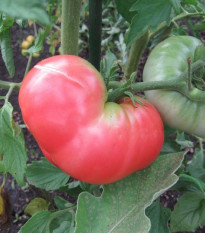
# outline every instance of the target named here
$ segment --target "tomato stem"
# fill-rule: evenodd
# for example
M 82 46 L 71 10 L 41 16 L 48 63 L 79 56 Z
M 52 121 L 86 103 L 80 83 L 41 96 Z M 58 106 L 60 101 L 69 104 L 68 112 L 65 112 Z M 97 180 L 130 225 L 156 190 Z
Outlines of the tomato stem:
M 174 26 L 176 22 L 182 20 L 186 18 L 196 17 L 197 18 L 203 18 L 205 15 L 205 13 L 203 12 L 198 12 L 190 13 L 185 10 L 182 10 L 182 13 L 176 16 L 172 19 L 169 27 L 170 27 Z M 160 32 L 166 28 L 167 28 L 167 24 L 168 23 L 164 22 L 160 24 L 156 31 L 155 31 L 150 35 L 150 39 L 152 38 Z M 184 9 L 183 7 L 182 9 Z
M 145 50 L 147 46 L 149 39 L 149 32 L 147 31 L 144 35 L 139 38 L 133 43 L 131 48 L 129 54 L 128 60 L 126 65 L 125 76 L 126 78 L 130 76 L 132 73 L 137 71 L 139 63 L 143 53 Z
M 0 80 L 0 88 L 3 89 L 9 90 L 12 85 L 13 89 L 14 90 L 19 90 L 21 85 L 21 81 L 20 83 L 17 83 L 5 81 Z
M 78 48 L 79 30 L 80 16 L 82 0 L 62 0 L 62 9 L 61 38 L 61 48 L 62 54 L 69 54 L 78 55 Z
M 192 82 L 191 77 L 192 73 L 191 64 L 191 58 L 189 58 L 187 59 L 188 67 L 188 73 L 187 77 L 188 89 L 190 91 L 192 86 Z
M 121 83 L 119 83 L 115 85 L 115 82 L 110 83 L 109 86 L 110 88 L 114 87 L 118 87 L 110 93 L 109 93 L 108 97 L 108 101 L 115 102 L 119 101 L 121 98 L 125 96 L 125 91 L 130 91 L 134 93 L 139 92 L 151 90 L 163 89 L 168 90 L 174 90 L 181 93 L 189 98 L 189 99 L 197 101 L 204 101 L 205 99 L 205 90 L 204 92 L 195 88 L 191 86 L 190 85 L 190 89 L 188 88 L 187 83 L 188 70 L 186 70 L 182 75 L 173 79 L 160 81 L 141 82 L 137 82 L 130 85 L 129 86 L 125 84 Z M 199 60 L 192 64 L 191 65 L 191 72 L 194 72 L 202 67 L 204 67 L 204 62 L 200 60 Z
M 31 52 L 29 55 L 29 57 L 26 68 L 24 76 L 25 77 L 29 70 L 31 65 L 32 57 L 33 57 Z

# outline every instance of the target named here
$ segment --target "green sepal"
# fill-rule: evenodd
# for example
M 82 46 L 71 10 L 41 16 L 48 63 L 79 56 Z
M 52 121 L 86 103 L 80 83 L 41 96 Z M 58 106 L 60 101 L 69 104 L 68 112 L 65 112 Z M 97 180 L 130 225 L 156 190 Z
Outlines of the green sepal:
M 130 98 L 132 102 L 133 106 L 137 108 L 136 104 L 134 103 L 136 102 L 143 106 L 146 106 L 143 102 L 138 99 L 137 96 L 133 95 L 134 94 L 128 91 L 125 91 L 124 94 L 130 97 Z

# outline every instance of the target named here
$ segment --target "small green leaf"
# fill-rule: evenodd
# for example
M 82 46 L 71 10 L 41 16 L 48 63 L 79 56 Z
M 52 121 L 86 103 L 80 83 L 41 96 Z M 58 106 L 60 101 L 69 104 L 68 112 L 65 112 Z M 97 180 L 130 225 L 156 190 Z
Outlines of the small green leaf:
M 33 185 L 39 188 L 41 188 L 47 190 L 52 190 L 59 189 L 60 187 L 65 185 L 68 181 L 70 177 L 70 176 L 49 162 L 46 158 L 42 158 L 42 160 L 32 162 L 32 164 L 28 165 L 26 173 L 27 180 Z
M 19 186 L 20 185 L 24 185 L 24 179 L 25 171 L 26 167 L 27 157 L 24 138 L 20 128 L 17 127 L 12 118 L 12 114 L 13 108 L 12 106 L 8 101 L 2 108 L 0 111 L 0 154 L 3 155 L 2 164 L 4 168 L 4 172 L 8 172 L 11 173 L 16 180 Z
M 33 215 L 23 226 L 20 230 L 19 233 L 46 233 L 50 232 L 61 233 L 66 233 L 64 232 L 72 233 L 74 232 L 73 217 L 69 209 L 64 209 L 66 210 L 54 211 L 41 211 Z M 62 231 L 65 229 L 65 224 L 66 226 L 66 231 Z
M 184 132 L 180 133 L 177 133 L 177 137 L 175 141 L 180 145 L 180 148 L 181 150 L 188 147 L 193 147 L 193 143 L 194 142 L 190 141 L 189 137 L 184 135 Z
M 63 221 L 59 227 L 55 229 L 52 233 L 63 233 L 67 232 L 69 233 L 73 232 L 74 232 L 74 227 L 71 229 L 70 230 L 69 227 L 70 229 L 70 225 L 71 225 L 69 221 Z M 69 232 L 68 231 L 68 229 L 69 229 L 69 231 Z
M 60 197 L 61 196 L 56 196 L 54 199 L 54 201 L 56 205 L 58 208 L 59 209 L 65 209 L 70 207 L 74 205 L 73 204 Z
M 153 204 L 146 209 L 146 214 L 149 218 L 151 221 L 151 228 L 149 232 L 150 233 L 170 233 L 169 227 L 168 226 L 168 222 L 170 218 L 171 214 L 171 210 L 162 206 L 159 201 L 158 199 L 157 201 L 152 203 Z
M 179 0 L 168 0 L 174 9 L 176 14 L 179 14 L 180 12 L 180 7 L 181 5 Z
M 127 42 L 128 45 L 134 41 L 135 40 L 139 38 L 146 32 L 149 30 L 151 31 L 155 31 L 161 22 L 166 22 L 167 25 L 171 24 L 170 23 L 171 18 L 170 16 L 172 7 L 169 2 L 170 1 L 164 0 L 154 0 L 156 1 L 150 0 L 139 0 L 135 2 L 136 3 L 132 6 L 131 10 L 136 12 L 136 14 L 132 19 L 130 30 L 128 35 Z
M 0 33 L 0 44 L 2 56 L 3 59 L 10 76 L 13 77 L 15 73 L 15 69 L 13 57 L 12 43 L 11 40 L 11 33 L 10 28 L 9 28 Z
M 166 190 L 176 183 L 178 178 L 174 173 L 180 166 L 183 158 L 183 153 L 178 153 L 160 156 L 153 164 L 147 168 L 137 172 L 117 182 L 108 185 L 104 185 L 104 190 L 101 197 L 96 197 L 88 193 L 84 192 L 79 195 L 77 212 L 76 217 L 77 225 L 75 233 L 105 232 L 120 233 L 118 232 L 134 233 L 148 233 L 151 226 L 150 221 L 145 214 L 145 209 L 158 197 Z
M 198 227 L 203 227 L 205 223 L 205 200 L 204 195 L 203 195 L 199 193 L 191 192 L 187 192 L 179 198 L 177 203 L 171 215 L 171 232 L 181 232 L 188 231 L 195 232 Z
M 14 18 L 32 19 L 33 20 L 37 21 L 42 24 L 45 25 L 49 25 L 50 21 L 45 8 L 41 0 L 28 0 L 30 1 L 24 0 L 9 0 L 5 1 L 0 1 L 0 12 L 6 13 L 8 15 Z
M 26 213 L 31 215 L 31 216 L 37 213 L 38 212 L 45 210 L 48 210 L 48 207 L 49 205 L 45 199 L 41 198 L 36 198 L 30 201 L 32 202 L 29 203 L 24 211 Z
M 179 180 L 175 186 L 174 185 L 174 189 L 178 189 L 180 192 L 191 191 L 200 193 L 204 195 L 205 195 L 204 191 L 205 189 L 205 184 L 198 179 L 189 175 L 185 174 L 180 174 L 179 179 Z
M 180 26 L 177 28 L 172 28 L 171 35 L 178 36 L 187 35 L 187 31 L 185 30 L 187 30 L 187 26 L 183 25 L 181 26 Z
M 115 4 L 116 2 L 118 12 L 119 12 L 130 24 L 132 19 L 136 13 L 132 12 L 130 12 L 130 10 L 131 6 L 138 0 L 115 0 Z
M 196 149 L 192 160 L 188 165 L 187 167 L 187 171 L 194 177 L 199 179 L 203 182 L 205 182 L 205 167 L 204 165 L 205 161 L 204 156 L 204 152 L 198 149 Z

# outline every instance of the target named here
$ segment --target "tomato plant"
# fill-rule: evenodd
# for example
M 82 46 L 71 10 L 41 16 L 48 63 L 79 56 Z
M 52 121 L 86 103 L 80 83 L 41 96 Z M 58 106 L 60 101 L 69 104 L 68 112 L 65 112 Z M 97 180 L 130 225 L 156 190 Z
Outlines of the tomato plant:
M 121 100 L 119 105 L 113 102 L 106 102 L 107 94 L 105 86 L 102 78 L 98 71 L 87 62 L 79 57 L 68 55 L 59 55 L 44 60 L 37 64 L 26 76 L 22 84 L 19 95 L 19 101 L 24 120 L 27 126 L 36 139 L 48 159 L 64 171 L 75 178 L 90 183 L 99 184 L 110 183 L 118 180 L 140 169 L 144 168 L 154 161 L 161 149 L 163 142 L 163 126 L 160 116 L 153 106 L 146 101 L 141 99 L 144 105 L 138 104 L 136 108 L 128 97 Z M 149 147 L 145 146 L 149 143 Z
M 203 0 L 182 1 L 174 0 L 97 0 L 31 0 L 0 1 L 0 46 L 2 57 L 0 91 L 0 230 L 23 233 L 39 232 L 74 233 L 122 232 L 131 233 L 163 233 L 191 231 L 205 231 L 203 212 L 205 208 L 205 178 L 204 143 L 204 117 L 205 85 L 204 70 L 205 62 L 204 33 L 200 31 L 205 29 L 205 5 Z M 22 53 L 27 56 L 18 58 L 18 52 L 26 46 Z M 19 90 L 19 100 L 22 116 L 16 98 Z M 18 29 L 20 37 L 12 37 Z M 26 43 L 21 44 L 22 38 L 26 38 Z M 15 67 L 22 72 L 15 73 Z M 21 63 L 25 69 L 17 67 Z M 36 144 L 30 146 L 30 140 Z M 22 194 L 27 198 L 18 198 Z M 15 230 L 8 228 L 15 225 Z M 163 128 L 162 119 L 166 123 Z M 40 57 L 34 60 L 35 55 Z

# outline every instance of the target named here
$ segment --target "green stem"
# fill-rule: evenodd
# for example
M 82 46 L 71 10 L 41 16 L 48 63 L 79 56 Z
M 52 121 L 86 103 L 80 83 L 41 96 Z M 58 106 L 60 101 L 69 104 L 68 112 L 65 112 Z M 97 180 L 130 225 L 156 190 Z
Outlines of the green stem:
M 31 54 L 30 52 L 29 57 L 26 68 L 24 76 L 25 77 L 29 70 L 31 65 L 32 57 L 32 52 Z
M 125 96 L 124 93 L 124 92 L 129 90 L 133 92 L 145 91 L 150 90 L 162 89 L 171 90 L 177 90 L 183 87 L 183 85 L 186 85 L 186 82 L 182 82 L 182 80 L 177 78 L 175 79 L 163 81 L 158 81 L 142 82 L 138 82 L 131 85 L 118 88 L 111 92 L 108 97 L 108 101 L 112 101 L 116 102 L 120 99 Z
M 37 23 L 33 22 L 34 31 L 34 35 L 36 38 L 38 34 L 36 24 Z
M 188 71 L 185 71 L 181 76 L 170 80 L 157 81 L 143 82 L 139 82 L 132 84 L 128 86 L 128 85 L 121 83 L 120 82 L 121 87 L 119 87 L 111 92 L 108 96 L 108 101 L 112 101 L 116 102 L 120 99 L 125 96 L 124 92 L 127 91 L 131 91 L 134 93 L 144 91 L 160 89 L 170 90 L 174 90 L 181 93 L 186 96 L 190 99 L 196 101 L 200 101 L 204 102 L 205 98 L 205 92 L 193 87 L 189 90 L 187 86 L 187 79 Z M 194 72 L 199 69 L 203 67 L 204 67 L 204 62 L 200 60 L 198 61 L 197 61 L 191 65 L 192 72 Z M 109 84 L 109 87 L 112 88 L 111 84 L 116 84 L 113 82 Z
M 182 13 L 174 17 L 171 22 L 170 26 L 173 27 L 171 26 L 175 25 L 176 22 L 182 20 L 186 18 L 196 17 L 199 18 L 203 18 L 205 15 L 205 13 L 203 12 L 188 13 L 187 11 L 183 11 Z M 167 23 L 165 22 L 164 22 L 160 24 L 157 30 L 150 35 L 150 39 L 151 39 L 161 31 L 165 28 L 167 27 Z
M 128 78 L 132 73 L 137 71 L 139 63 L 143 53 L 147 46 L 149 39 L 149 32 L 146 32 L 146 33 L 135 41 L 132 45 L 129 55 L 126 67 L 125 73 L 125 77 Z
M 188 89 L 190 91 L 192 87 L 192 78 L 191 74 L 192 76 L 191 62 L 191 58 L 189 58 L 187 59 L 188 67 L 188 73 L 187 77 Z
M 12 92 L 14 88 L 14 87 L 15 86 L 11 85 L 8 91 L 8 92 L 5 97 L 5 102 L 8 102 L 9 98 L 10 97 Z
M 101 35 L 102 15 L 102 0 L 89 0 L 89 59 L 90 63 L 94 65 L 97 70 L 100 70 L 101 50 Z
M 80 16 L 82 1 L 83 0 L 62 0 L 62 14 L 61 33 L 61 48 L 62 54 L 67 54 L 78 55 L 78 44 L 79 32 Z
M 17 83 L 5 81 L 0 80 L 0 88 L 8 90 L 11 88 L 12 85 L 13 89 L 14 90 L 19 90 L 21 85 L 21 83 Z
M 200 149 L 203 153 L 204 150 L 203 145 L 203 139 L 202 138 L 198 138 L 200 147 Z

